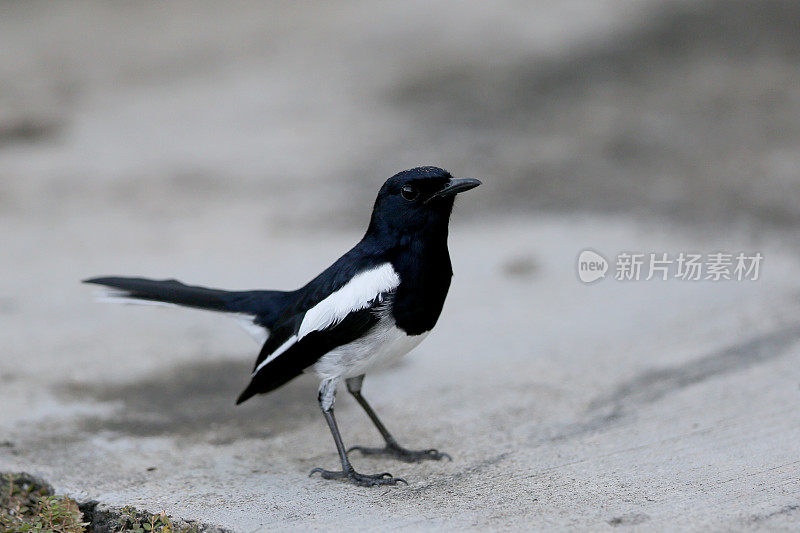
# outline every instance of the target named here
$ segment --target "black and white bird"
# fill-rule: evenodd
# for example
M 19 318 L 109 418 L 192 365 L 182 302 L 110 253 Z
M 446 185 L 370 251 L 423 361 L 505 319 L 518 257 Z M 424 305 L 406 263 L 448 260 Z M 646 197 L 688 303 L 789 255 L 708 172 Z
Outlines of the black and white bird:
M 404 171 L 388 179 L 379 191 L 366 234 L 353 248 L 304 286 L 294 291 L 261 290 L 236 292 L 186 285 L 175 280 L 158 280 L 124 277 L 98 277 L 84 281 L 109 287 L 107 300 L 134 303 L 163 303 L 247 316 L 249 329 L 258 331 L 263 346 L 254 366 L 250 382 L 238 398 L 237 405 L 257 394 L 270 392 L 305 372 L 314 372 L 321 380 L 317 399 L 334 439 L 341 462 L 341 472 L 314 468 L 324 479 L 343 479 L 362 486 L 391 485 L 403 480 L 388 473 L 367 475 L 356 472 L 348 458 L 348 451 L 357 450 L 365 454 L 387 454 L 403 461 L 438 460 L 449 456 L 434 449 L 414 451 L 400 447 L 361 394 L 362 380 L 371 369 L 389 363 L 406 354 L 420 343 L 437 323 L 451 282 L 452 271 L 447 242 L 449 221 L 456 194 L 481 185 L 477 179 L 457 179 L 441 168 L 427 166 Z M 342 381 L 375 425 L 385 441 L 385 448 L 354 447 L 346 451 L 334 415 L 334 400 L 337 387 Z

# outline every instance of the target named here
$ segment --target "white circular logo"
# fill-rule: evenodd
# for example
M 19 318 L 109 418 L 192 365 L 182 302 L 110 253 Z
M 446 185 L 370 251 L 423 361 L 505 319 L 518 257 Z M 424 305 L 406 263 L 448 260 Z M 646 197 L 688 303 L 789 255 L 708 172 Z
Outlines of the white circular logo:
M 579 279 L 584 283 L 592 283 L 604 278 L 609 266 L 608 261 L 600 254 L 591 250 L 584 250 L 580 252 L 577 261 L 577 271 Z

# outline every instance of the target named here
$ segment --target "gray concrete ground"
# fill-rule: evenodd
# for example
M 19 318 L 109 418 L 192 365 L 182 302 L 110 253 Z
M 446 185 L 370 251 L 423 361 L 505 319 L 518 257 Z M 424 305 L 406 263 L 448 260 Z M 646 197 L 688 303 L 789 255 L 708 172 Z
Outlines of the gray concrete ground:
M 262 528 L 340 527 L 455 528 L 601 528 L 641 522 L 646 529 L 797 527 L 796 502 L 800 487 L 797 447 L 798 344 L 797 257 L 774 242 L 757 243 L 767 258 L 762 279 L 754 283 L 620 282 L 608 279 L 590 287 L 577 282 L 574 270 L 575 252 L 588 242 L 598 249 L 752 249 L 753 240 L 734 234 L 704 238 L 633 225 L 625 219 L 491 218 L 464 224 L 457 216 L 451 243 L 457 276 L 439 328 L 398 368 L 369 377 L 364 389 L 399 437 L 410 445 L 439 447 L 454 455 L 453 463 L 409 465 L 356 457 L 356 465 L 366 471 L 388 470 L 409 480 L 410 487 L 362 489 L 305 477 L 313 466 L 335 467 L 337 458 L 315 403 L 315 382 L 308 377 L 236 409 L 233 400 L 245 382 L 256 348 L 238 327 L 207 313 L 95 305 L 75 282 L 88 264 L 128 263 L 140 256 L 136 244 L 155 236 L 150 225 L 134 225 L 124 241 L 97 234 L 80 252 L 59 232 L 40 237 L 41 250 L 7 297 L 13 305 L 2 324 L 10 357 L 3 360 L 3 436 L 14 444 L 0 452 L 2 470 L 33 470 L 74 496 L 115 505 L 131 504 L 246 531 Z M 320 232 L 312 239 L 266 235 L 246 218 L 238 222 L 251 247 L 215 228 L 225 211 L 198 218 L 157 234 L 187 235 L 173 250 L 149 255 L 144 274 L 165 270 L 189 281 L 230 285 L 290 286 L 312 274 L 358 235 Z M 354 402 L 340 394 L 338 412 L 348 443 L 378 443 L 378 437 Z M 35 236 L 19 227 L 3 241 L 22 245 Z M 98 215 L 97 226 L 109 225 L 108 215 Z M 461 209 L 476 208 L 465 199 Z
M 141 507 L 240 531 L 283 529 L 471 529 L 796 530 L 800 522 L 800 425 L 795 414 L 800 388 L 800 285 L 796 236 L 800 95 L 796 68 L 798 11 L 793 3 L 574 2 L 555 9 L 542 2 L 523 6 L 368 4 L 350 2 L 320 7 L 242 3 L 235 8 L 209 5 L 4 4 L 0 25 L 0 316 L 0 471 L 32 471 L 78 499 Z M 361 471 L 390 471 L 409 480 L 409 487 L 365 489 L 305 477 L 314 466 L 336 467 L 336 454 L 315 402 L 316 382 L 307 376 L 270 395 L 234 407 L 258 348 L 235 324 L 204 312 L 96 305 L 78 279 L 97 274 L 136 274 L 232 288 L 291 288 L 304 282 L 360 238 L 376 188 L 393 171 L 423 163 L 439 163 L 462 175 L 483 177 L 486 185 L 461 199 L 453 219 L 451 247 L 456 278 L 437 330 L 397 367 L 368 377 L 364 392 L 404 444 L 445 449 L 455 461 L 411 465 L 355 456 Z M 603 252 L 760 251 L 766 259 L 757 282 L 603 281 L 587 287 L 576 279 L 575 258 L 586 247 Z M 346 394 L 340 394 L 336 409 L 348 444 L 379 443 L 377 433 Z

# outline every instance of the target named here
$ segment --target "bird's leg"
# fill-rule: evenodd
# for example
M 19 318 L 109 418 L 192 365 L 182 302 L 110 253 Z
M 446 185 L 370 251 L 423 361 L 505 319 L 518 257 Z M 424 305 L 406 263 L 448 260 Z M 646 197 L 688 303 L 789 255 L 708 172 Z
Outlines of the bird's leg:
M 372 421 L 384 439 L 386 444 L 384 448 L 371 448 L 359 446 L 351 447 L 348 452 L 355 450 L 359 451 L 365 455 L 389 455 L 406 462 L 418 462 L 424 460 L 440 460 L 444 458 L 451 460 L 453 459 L 447 454 L 434 449 L 420 450 L 416 451 L 406 449 L 400 446 L 383 424 L 366 400 L 361 394 L 361 388 L 364 375 L 346 380 L 347 389 L 361 406 Z
M 320 468 L 314 468 L 309 475 L 319 472 L 323 479 L 339 479 L 348 481 L 361 486 L 394 485 L 400 482 L 407 483 L 401 478 L 396 478 L 387 472 L 371 475 L 361 474 L 355 471 L 349 460 L 334 416 L 333 409 L 337 379 L 325 379 L 320 385 L 318 401 L 331 432 L 339 454 L 342 466 L 342 471 L 331 471 Z

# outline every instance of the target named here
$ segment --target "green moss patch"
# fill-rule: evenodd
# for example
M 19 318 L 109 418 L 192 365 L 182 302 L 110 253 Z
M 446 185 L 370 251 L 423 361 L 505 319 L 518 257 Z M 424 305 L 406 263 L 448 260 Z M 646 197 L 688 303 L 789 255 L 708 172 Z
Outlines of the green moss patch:
M 14 474 L 0 473 L 0 532 L 7 533 L 49 532 L 58 533 L 114 533 L 121 532 L 144 533 L 187 533 L 218 532 L 225 531 L 219 528 L 170 519 L 165 512 L 153 514 L 140 511 L 130 506 L 119 509 L 102 508 L 95 502 L 79 503 L 75 500 L 66 496 L 55 495 L 53 488 L 44 481 L 25 473 Z

